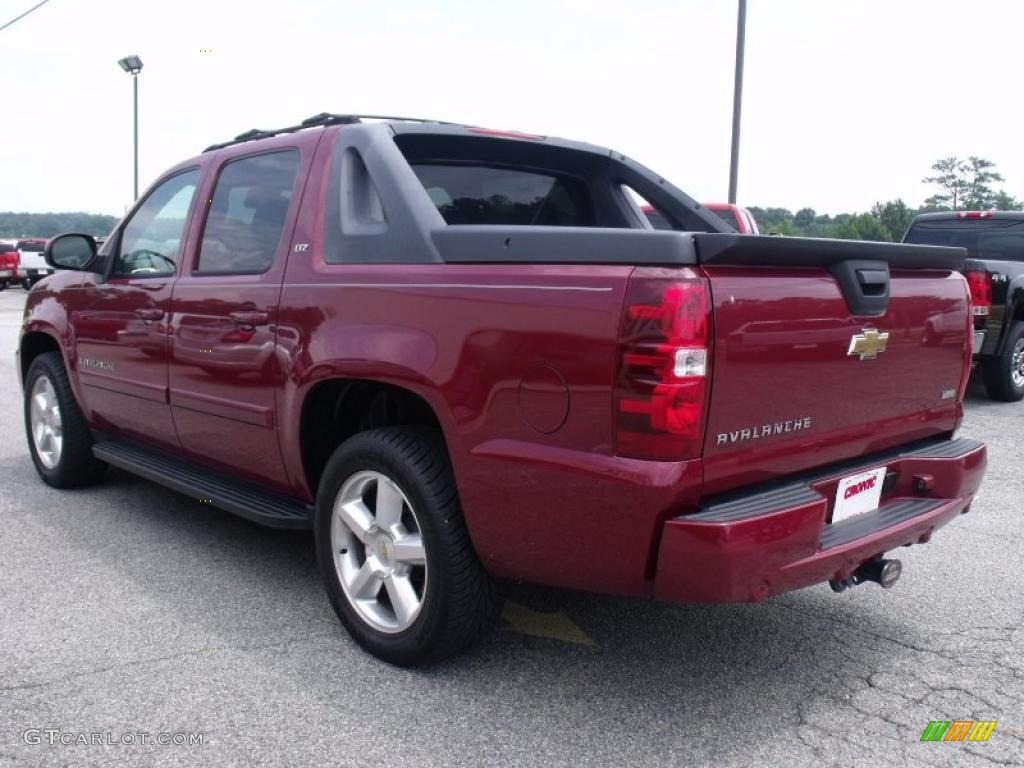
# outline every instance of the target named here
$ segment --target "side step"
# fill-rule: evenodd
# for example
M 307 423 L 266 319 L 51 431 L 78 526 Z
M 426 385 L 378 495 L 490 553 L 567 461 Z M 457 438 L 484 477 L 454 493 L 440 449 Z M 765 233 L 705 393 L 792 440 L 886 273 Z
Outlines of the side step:
M 94 444 L 93 452 L 96 457 L 108 463 L 189 496 L 268 527 L 288 529 L 311 529 L 314 508 L 297 500 L 271 492 L 155 450 L 130 443 L 107 439 Z

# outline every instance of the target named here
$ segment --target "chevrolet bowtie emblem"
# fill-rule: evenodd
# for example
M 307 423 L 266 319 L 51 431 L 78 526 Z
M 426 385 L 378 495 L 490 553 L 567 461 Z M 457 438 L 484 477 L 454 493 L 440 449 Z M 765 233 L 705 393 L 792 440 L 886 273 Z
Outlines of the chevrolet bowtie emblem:
M 875 329 L 864 329 L 860 334 L 854 335 L 851 339 L 848 351 L 848 356 L 858 356 L 862 360 L 868 360 L 877 358 L 879 354 L 886 350 L 890 333 L 880 333 Z

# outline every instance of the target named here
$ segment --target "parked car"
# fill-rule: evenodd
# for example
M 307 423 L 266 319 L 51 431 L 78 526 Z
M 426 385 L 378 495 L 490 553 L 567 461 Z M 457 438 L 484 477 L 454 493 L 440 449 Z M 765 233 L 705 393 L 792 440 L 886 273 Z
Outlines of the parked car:
M 985 445 L 957 435 L 970 362 L 969 299 L 961 249 L 739 235 L 660 176 L 615 152 L 561 139 L 431 122 L 362 122 L 355 116 L 320 115 L 296 127 L 245 134 L 172 167 L 145 193 L 98 253 L 91 237 L 67 233 L 49 241 L 47 261 L 63 269 L 29 294 L 19 348 L 29 452 L 42 481 L 61 489 L 97 481 L 110 463 L 261 524 L 313 530 L 326 591 L 341 622 L 361 646 L 396 665 L 425 664 L 464 649 L 497 616 L 496 578 L 512 578 L 578 589 L 701 602 L 752 601 L 828 580 L 837 591 L 869 580 L 891 587 L 901 567 L 886 552 L 929 541 L 936 530 L 969 510 L 986 466 Z M 675 231 L 652 231 L 629 190 L 655 207 Z M 918 331 L 936 317 L 949 321 L 945 343 L 928 343 Z
M 973 308 L 974 356 L 979 367 L 989 396 L 1001 401 L 1018 401 L 1024 398 L 1024 212 L 961 211 L 921 214 L 915 217 L 904 238 L 905 243 L 964 247 L 969 255 L 963 270 L 971 290 Z
M 25 290 L 30 290 L 36 282 L 54 273 L 54 269 L 45 262 L 44 253 L 47 239 L 39 238 L 22 238 L 15 243 L 18 251 L 20 260 L 17 276 L 20 283 Z
M 18 270 L 20 262 L 20 257 L 15 242 L 0 240 L 0 291 L 4 290 L 9 286 L 11 282 L 17 280 Z
M 752 214 L 749 210 L 732 204 L 722 203 L 702 203 L 704 208 L 712 212 L 724 221 L 733 229 L 742 234 L 760 234 L 757 223 Z M 655 229 L 673 229 L 672 225 L 652 205 L 644 204 L 642 209 Z

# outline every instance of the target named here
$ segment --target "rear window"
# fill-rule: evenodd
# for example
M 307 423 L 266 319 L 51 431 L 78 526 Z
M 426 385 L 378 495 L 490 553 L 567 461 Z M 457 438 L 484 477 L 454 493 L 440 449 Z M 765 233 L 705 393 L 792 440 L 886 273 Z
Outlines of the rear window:
M 732 209 L 720 209 L 708 208 L 708 209 L 734 229 L 737 229 L 737 221 Z
M 27 252 L 45 252 L 45 241 L 27 241 L 23 240 L 18 242 L 18 249 Z
M 1024 261 L 1024 221 L 991 219 L 987 220 L 948 220 L 918 223 L 912 226 L 905 237 L 905 242 L 916 244 L 949 246 L 966 248 L 970 257 L 975 259 L 1005 261 Z
M 449 164 L 414 164 L 413 169 L 446 223 L 450 225 L 531 225 L 554 226 L 595 226 L 592 201 L 585 185 L 573 178 L 523 170 L 477 165 Z

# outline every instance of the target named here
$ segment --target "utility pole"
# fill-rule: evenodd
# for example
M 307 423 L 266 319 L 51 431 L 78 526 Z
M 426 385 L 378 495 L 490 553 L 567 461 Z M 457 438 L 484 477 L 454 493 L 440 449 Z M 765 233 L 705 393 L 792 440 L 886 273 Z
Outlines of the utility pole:
M 730 173 L 728 203 L 735 204 L 737 200 L 737 188 L 740 134 L 745 38 L 745 27 L 747 0 L 738 0 L 738 13 L 736 47 L 733 111 Z

